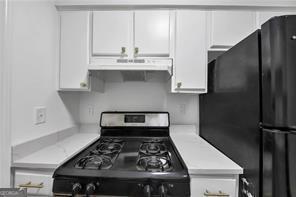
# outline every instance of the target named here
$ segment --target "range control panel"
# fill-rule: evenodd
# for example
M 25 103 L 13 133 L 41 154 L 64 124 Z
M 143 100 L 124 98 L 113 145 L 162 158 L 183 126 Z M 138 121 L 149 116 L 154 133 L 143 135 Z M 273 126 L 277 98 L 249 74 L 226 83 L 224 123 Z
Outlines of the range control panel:
M 169 116 L 168 112 L 104 112 L 101 114 L 101 118 L 100 123 L 101 127 L 169 127 Z

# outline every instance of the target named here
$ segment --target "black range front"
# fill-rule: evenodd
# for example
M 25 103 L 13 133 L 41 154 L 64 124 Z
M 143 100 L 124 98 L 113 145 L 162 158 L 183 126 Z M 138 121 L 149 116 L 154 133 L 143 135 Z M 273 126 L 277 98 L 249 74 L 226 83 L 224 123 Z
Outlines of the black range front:
M 102 195 L 107 196 L 133 196 L 138 197 L 142 196 L 153 197 L 190 197 L 190 181 L 187 168 L 169 136 L 169 114 L 162 112 L 103 112 L 101 118 L 101 138 L 75 156 L 56 170 L 53 176 L 54 180 L 53 189 L 54 196 L 73 196 L 77 195 L 90 196 L 98 196 Z

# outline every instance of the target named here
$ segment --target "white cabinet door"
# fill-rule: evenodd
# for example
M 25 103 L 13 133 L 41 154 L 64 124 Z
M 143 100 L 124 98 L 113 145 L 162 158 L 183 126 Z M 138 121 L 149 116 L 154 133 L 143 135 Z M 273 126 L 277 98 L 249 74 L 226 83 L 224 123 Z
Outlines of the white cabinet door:
M 15 181 L 14 186 L 17 187 L 23 187 L 27 188 L 27 192 L 29 196 L 52 196 L 52 184 L 53 186 L 52 172 L 48 172 L 20 171 L 16 171 L 15 174 Z
M 83 11 L 76 11 L 74 12 L 61 12 L 61 16 L 60 20 L 61 24 L 60 41 L 60 70 L 59 77 L 60 81 L 59 85 L 61 90 L 65 89 L 88 90 L 89 79 L 88 76 L 88 69 L 89 47 L 89 12 Z
M 256 30 L 256 12 L 250 11 L 211 11 L 209 18 L 210 39 L 209 48 L 228 48 L 231 46 L 233 46 L 243 39 Z
M 133 52 L 129 51 L 131 48 L 131 40 L 132 32 L 133 12 L 129 11 L 97 11 L 93 13 L 93 31 L 92 35 L 93 37 L 92 48 L 92 52 L 94 56 L 117 56 L 126 55 Z
M 230 195 L 228 196 L 231 197 L 236 197 L 238 196 L 237 191 L 237 183 L 236 179 L 230 179 L 208 178 L 191 178 L 191 196 L 194 197 L 206 197 L 205 193 L 212 194 L 212 196 L 220 196 L 214 194 L 219 194 L 219 192 Z
M 296 11 L 294 12 L 288 12 L 272 11 L 274 12 L 268 11 L 262 11 L 258 12 L 258 18 L 257 16 L 259 28 L 260 28 L 260 26 L 271 18 L 275 16 L 290 15 L 296 15 Z
M 188 10 L 178 10 L 176 14 L 176 36 L 175 65 L 174 63 L 175 71 L 175 76 L 172 89 L 177 92 L 184 91 L 201 93 L 206 91 L 207 60 L 206 41 L 206 11 Z
M 159 11 L 135 11 L 135 15 L 134 21 L 135 19 L 134 30 L 135 33 L 134 38 L 134 45 L 135 49 L 138 48 L 138 54 L 136 51 L 136 56 L 142 56 L 167 57 L 169 56 L 170 40 L 170 11 L 157 10 Z

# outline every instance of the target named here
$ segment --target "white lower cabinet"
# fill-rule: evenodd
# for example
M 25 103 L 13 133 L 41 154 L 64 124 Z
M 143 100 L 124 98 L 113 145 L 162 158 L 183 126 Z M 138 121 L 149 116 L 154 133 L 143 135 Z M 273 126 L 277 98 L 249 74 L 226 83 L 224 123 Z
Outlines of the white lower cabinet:
M 19 188 L 19 187 L 26 188 L 27 188 L 27 192 L 28 196 L 52 196 L 52 189 L 53 181 L 52 176 L 53 172 L 44 171 L 40 171 L 20 170 L 16 170 L 14 175 L 14 187 Z
M 191 197 L 218 197 L 216 196 L 225 197 L 238 197 L 238 178 L 234 177 L 229 177 L 209 176 L 191 176 Z

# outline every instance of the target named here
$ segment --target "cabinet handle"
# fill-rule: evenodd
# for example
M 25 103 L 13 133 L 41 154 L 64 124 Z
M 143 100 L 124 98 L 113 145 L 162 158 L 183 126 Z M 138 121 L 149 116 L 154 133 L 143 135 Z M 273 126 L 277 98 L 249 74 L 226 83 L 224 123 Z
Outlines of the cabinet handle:
M 249 186 L 250 183 L 248 182 L 246 178 L 241 178 L 242 183 L 247 186 Z
M 121 56 L 125 56 L 126 51 L 126 47 L 121 47 Z
M 139 52 L 139 48 L 137 47 L 135 47 L 134 50 L 134 55 L 137 56 Z
M 81 82 L 80 85 L 80 87 L 87 87 L 87 83 L 83 82 Z
M 209 197 L 228 197 L 231 195 L 222 192 L 222 191 L 217 192 L 219 193 L 215 193 L 209 192 L 207 189 L 206 192 L 205 191 L 204 196 Z
M 177 88 L 181 88 L 182 84 L 182 82 L 178 82 L 177 84 Z
M 43 182 L 42 182 L 38 184 L 32 184 L 31 181 L 29 182 L 24 184 L 20 184 L 19 187 L 28 188 L 39 188 L 39 189 L 44 187 L 44 186 Z

